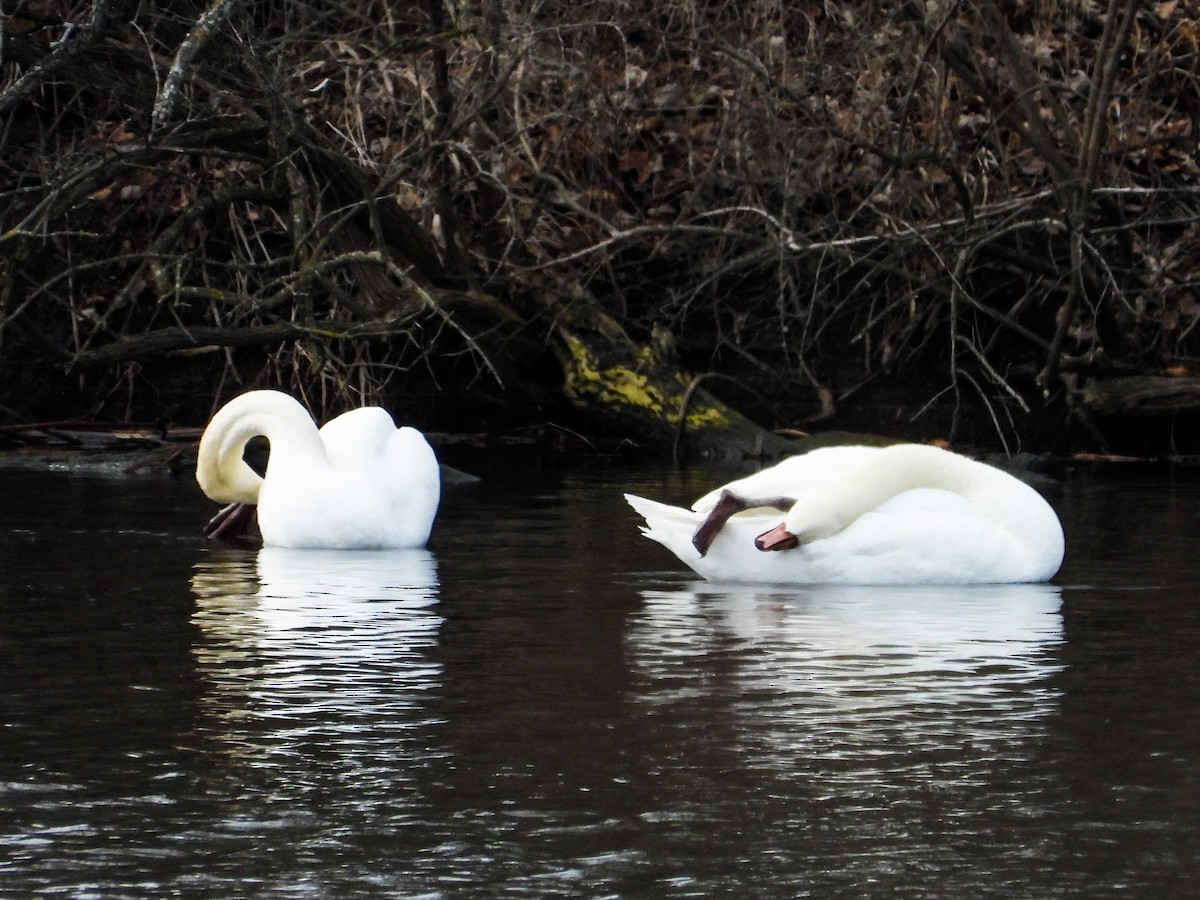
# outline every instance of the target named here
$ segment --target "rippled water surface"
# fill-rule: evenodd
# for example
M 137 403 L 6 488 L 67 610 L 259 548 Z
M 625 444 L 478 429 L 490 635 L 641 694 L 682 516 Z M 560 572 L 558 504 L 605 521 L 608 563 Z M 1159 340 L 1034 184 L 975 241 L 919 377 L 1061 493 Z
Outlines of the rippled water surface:
M 1051 497 L 1066 526 L 1069 558 L 1054 585 L 968 588 L 733 589 L 693 581 L 663 549 L 640 538 L 622 489 L 673 501 L 691 498 L 730 474 L 623 469 L 586 461 L 569 467 L 495 466 L 480 484 L 449 490 L 428 552 L 302 552 L 210 545 L 198 533 L 212 508 L 189 480 L 0 473 L 0 896 L 140 897 L 185 896 L 343 897 L 360 896 L 1166 897 L 1187 895 L 1200 873 L 1200 480 L 1169 473 L 1073 473 Z

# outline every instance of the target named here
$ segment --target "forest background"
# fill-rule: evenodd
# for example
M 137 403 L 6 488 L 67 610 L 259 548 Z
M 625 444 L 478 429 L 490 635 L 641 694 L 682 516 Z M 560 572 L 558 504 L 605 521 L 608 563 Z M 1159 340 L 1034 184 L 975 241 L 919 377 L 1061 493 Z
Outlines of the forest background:
M 217 405 L 244 389 L 275 386 L 301 397 L 319 418 L 372 402 L 427 430 L 509 436 L 581 435 L 591 445 L 771 453 L 783 436 L 835 428 L 1014 450 L 1086 450 L 1190 457 L 1200 453 L 1200 278 L 1198 142 L 1200 15 L 1195 3 L 905 0 L 891 2 L 452 0 L 377 2 L 1 0 L 0 87 L 0 438 L 49 421 L 201 426 Z

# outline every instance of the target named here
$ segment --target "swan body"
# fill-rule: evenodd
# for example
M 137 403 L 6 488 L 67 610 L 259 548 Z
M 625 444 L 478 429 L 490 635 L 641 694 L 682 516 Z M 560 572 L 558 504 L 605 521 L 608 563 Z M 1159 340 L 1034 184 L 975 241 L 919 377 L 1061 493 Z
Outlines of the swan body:
M 440 500 L 440 470 L 435 454 L 422 434 L 412 427 L 396 427 L 390 415 L 380 407 L 363 407 L 338 416 L 319 429 L 309 413 L 296 399 L 277 391 L 252 391 L 234 398 L 216 413 L 200 440 L 196 479 L 207 497 L 222 503 L 256 505 L 260 532 L 265 546 L 300 548 L 347 549 L 416 548 L 426 545 Z M 242 458 L 247 442 L 260 435 L 271 443 L 266 472 L 261 478 Z
M 770 584 L 945 584 L 1039 582 L 1049 580 L 1061 567 L 1065 541 L 1058 517 L 1047 501 L 1029 485 L 994 467 L 933 446 L 902 444 L 886 447 L 847 446 L 817 449 L 723 486 L 698 499 L 690 511 L 627 494 L 626 499 L 645 520 L 643 535 L 664 545 L 701 576 L 712 581 Z M 748 505 L 722 518 L 716 512 L 727 496 L 744 498 Z M 715 530 L 708 544 L 696 533 Z

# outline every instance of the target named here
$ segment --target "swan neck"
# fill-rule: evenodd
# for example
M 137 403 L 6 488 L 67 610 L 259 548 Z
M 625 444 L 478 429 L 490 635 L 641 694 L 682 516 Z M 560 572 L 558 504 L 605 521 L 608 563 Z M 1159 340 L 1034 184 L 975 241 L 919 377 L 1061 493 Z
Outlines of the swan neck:
M 866 471 L 853 474 L 846 480 L 858 485 L 856 492 L 859 499 L 858 515 L 903 492 L 919 488 L 933 488 L 945 490 L 970 498 L 978 484 L 980 473 L 984 471 L 978 463 L 931 445 L 899 445 L 882 449 L 880 456 Z
M 236 397 L 215 415 L 202 436 L 197 460 L 197 479 L 204 494 L 219 502 L 257 503 L 263 480 L 244 460 L 245 446 L 256 437 L 265 437 L 270 444 L 270 459 L 275 460 L 300 454 L 325 461 L 325 455 L 315 423 L 310 415 L 298 402 L 284 394 L 271 391 L 256 391 Z
M 938 488 L 973 500 L 982 487 L 983 465 L 934 446 L 913 444 L 888 447 L 847 471 L 810 497 L 801 498 L 791 511 L 785 523 L 789 531 L 805 540 L 827 537 L 844 529 L 861 516 L 901 493 L 920 488 Z

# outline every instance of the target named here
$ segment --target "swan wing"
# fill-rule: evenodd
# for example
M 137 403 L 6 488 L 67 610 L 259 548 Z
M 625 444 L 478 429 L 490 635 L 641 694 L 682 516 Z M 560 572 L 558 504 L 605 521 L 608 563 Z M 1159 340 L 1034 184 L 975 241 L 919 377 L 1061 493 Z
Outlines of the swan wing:
M 441 482 L 440 466 L 436 454 L 424 435 L 416 428 L 405 426 L 394 431 L 389 438 L 386 453 L 388 475 L 397 508 L 402 511 L 404 535 L 401 542 L 406 546 L 424 546 L 432 529 L 440 502 Z

